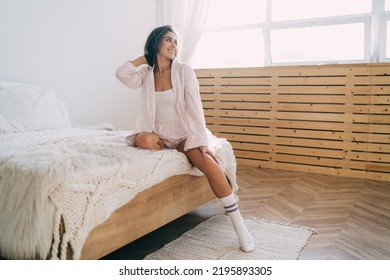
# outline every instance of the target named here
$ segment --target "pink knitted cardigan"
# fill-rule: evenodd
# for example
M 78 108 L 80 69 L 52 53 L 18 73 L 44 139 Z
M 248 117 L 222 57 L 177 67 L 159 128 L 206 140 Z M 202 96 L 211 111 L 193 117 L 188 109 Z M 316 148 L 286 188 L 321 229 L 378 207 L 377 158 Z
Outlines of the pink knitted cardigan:
M 202 146 L 208 146 L 208 142 L 204 114 L 199 91 L 199 84 L 196 76 L 193 70 L 188 64 L 180 62 L 175 59 L 172 64 L 171 73 L 171 79 L 174 93 L 177 94 L 177 100 L 176 109 L 180 117 L 182 124 L 180 131 L 172 131 L 171 139 L 178 139 L 187 134 L 187 140 L 184 149 L 185 151 Z M 142 132 L 154 132 L 156 124 L 155 119 L 156 101 L 153 69 L 147 65 L 142 65 L 135 67 L 129 60 L 117 69 L 116 76 L 123 84 L 130 88 L 142 88 L 142 95 L 136 121 L 135 127 L 133 131 L 136 134 Z

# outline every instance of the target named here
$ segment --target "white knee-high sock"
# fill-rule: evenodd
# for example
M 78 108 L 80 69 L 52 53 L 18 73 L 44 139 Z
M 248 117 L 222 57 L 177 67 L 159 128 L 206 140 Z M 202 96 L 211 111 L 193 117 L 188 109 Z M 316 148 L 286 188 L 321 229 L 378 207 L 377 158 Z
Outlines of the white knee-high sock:
M 255 250 L 255 244 L 252 236 L 248 230 L 240 213 L 238 205 L 233 193 L 229 195 L 220 199 L 221 202 L 232 222 L 238 237 L 240 246 L 242 250 L 247 252 Z

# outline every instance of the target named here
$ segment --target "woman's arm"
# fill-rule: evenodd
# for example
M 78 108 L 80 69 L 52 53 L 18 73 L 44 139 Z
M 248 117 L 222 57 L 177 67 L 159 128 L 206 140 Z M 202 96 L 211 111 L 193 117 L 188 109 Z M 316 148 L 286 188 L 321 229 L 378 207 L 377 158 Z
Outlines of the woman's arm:
M 132 64 L 137 67 L 143 64 L 148 64 L 146 59 L 144 55 L 141 56 L 136 59 L 131 61 Z
M 131 61 L 127 61 L 117 69 L 115 74 L 118 79 L 126 86 L 130 88 L 139 88 L 143 86 L 143 79 L 145 75 L 145 73 L 148 69 L 147 65 L 144 66 L 146 67 L 138 67 L 147 63 L 145 56 L 141 56 L 136 59 Z

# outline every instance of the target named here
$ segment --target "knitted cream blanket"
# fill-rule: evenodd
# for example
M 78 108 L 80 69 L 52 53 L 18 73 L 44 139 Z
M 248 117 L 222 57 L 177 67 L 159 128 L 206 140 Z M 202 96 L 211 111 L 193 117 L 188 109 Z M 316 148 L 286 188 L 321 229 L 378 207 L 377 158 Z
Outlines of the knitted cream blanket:
M 45 259 L 49 255 L 58 256 L 59 249 L 61 253 L 60 259 L 65 258 L 65 250 L 60 250 L 70 244 L 74 252 L 73 259 L 79 259 L 84 242 L 93 228 L 107 219 L 112 213 L 130 200 L 138 193 L 174 175 L 189 174 L 198 176 L 203 174 L 190 164 L 185 155 L 174 150 L 148 151 L 129 147 L 124 140 L 129 131 L 112 131 L 72 128 L 67 129 L 20 133 L 12 133 L 0 134 L 0 255 L 10 259 Z M 236 177 L 236 163 L 233 151 L 230 145 L 225 139 L 221 139 L 209 134 L 210 147 L 216 156 L 232 185 L 233 189 L 237 190 Z M 59 236 L 59 226 L 62 217 L 66 231 L 62 237 Z

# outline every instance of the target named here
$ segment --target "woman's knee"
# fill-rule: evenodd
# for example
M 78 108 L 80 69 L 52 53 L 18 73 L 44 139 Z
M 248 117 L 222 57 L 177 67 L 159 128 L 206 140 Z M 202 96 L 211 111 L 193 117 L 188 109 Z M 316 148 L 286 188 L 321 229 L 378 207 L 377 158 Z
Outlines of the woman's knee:
M 163 147 L 163 143 L 162 141 L 156 134 L 147 132 L 143 132 L 139 134 L 138 134 L 134 142 L 134 146 L 142 149 L 155 150 L 161 150 Z
M 198 148 L 185 152 L 191 163 L 204 173 L 207 174 L 207 173 L 212 174 L 219 170 L 220 168 L 219 164 L 209 155 L 207 155 L 204 158 L 201 152 Z

